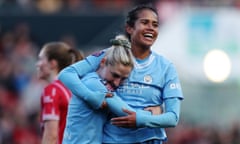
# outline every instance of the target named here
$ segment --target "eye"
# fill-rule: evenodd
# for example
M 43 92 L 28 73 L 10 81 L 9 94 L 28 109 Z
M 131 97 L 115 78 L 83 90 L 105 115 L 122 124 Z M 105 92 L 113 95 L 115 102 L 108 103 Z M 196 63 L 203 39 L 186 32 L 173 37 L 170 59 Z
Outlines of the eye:
M 155 22 L 154 21 L 152 25 L 154 26 L 152 27 L 156 27 L 155 28 L 159 26 L 159 23 Z
M 142 25 L 143 24 L 147 24 L 148 22 L 148 20 L 141 20 Z
M 127 79 L 127 77 L 122 77 L 121 81 L 123 81 Z
M 111 72 L 112 77 L 117 78 L 121 78 L 121 76 L 114 72 Z
M 114 72 L 111 72 L 112 77 L 117 79 L 121 79 L 121 81 L 123 81 L 128 78 L 126 77 L 124 77 Z

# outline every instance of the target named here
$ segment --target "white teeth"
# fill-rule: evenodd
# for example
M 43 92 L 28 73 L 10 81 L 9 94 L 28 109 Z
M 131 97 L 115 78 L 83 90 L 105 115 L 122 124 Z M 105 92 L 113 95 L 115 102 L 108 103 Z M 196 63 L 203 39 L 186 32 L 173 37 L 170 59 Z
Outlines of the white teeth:
M 149 37 L 151 37 L 152 39 L 153 35 L 154 34 L 146 33 L 148 34 L 144 34 L 144 36 Z

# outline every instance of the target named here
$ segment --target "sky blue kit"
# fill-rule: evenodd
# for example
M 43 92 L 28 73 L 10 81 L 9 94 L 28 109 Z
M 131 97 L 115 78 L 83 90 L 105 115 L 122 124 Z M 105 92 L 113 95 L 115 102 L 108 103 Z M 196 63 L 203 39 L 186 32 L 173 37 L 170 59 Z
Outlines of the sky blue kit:
M 110 112 L 106 109 L 100 109 L 91 106 L 91 101 L 89 103 L 81 98 L 73 94 L 72 98 L 70 101 L 68 109 L 67 120 L 62 144 L 88 144 L 86 143 L 93 144 L 101 144 L 103 135 L 103 126 L 106 122 L 107 114 Z M 122 107 L 127 109 L 145 115 L 151 115 L 151 112 L 140 110 L 135 111 L 134 109 L 130 107 L 118 97 L 116 93 L 113 92 L 114 96 L 109 98 L 105 99 L 104 95 L 95 99 L 95 100 L 103 102 L 104 98 L 107 103 L 109 108 L 112 112 L 118 116 L 123 116 L 127 115 L 122 111 Z M 108 91 L 104 85 L 103 81 L 96 72 L 91 72 L 83 77 L 81 80 L 90 90 L 100 92 L 107 93 Z M 68 79 L 72 81 L 80 80 L 81 79 Z
M 134 68 L 129 77 L 116 91 L 117 95 L 125 102 L 136 111 L 137 119 L 137 128 L 123 128 L 112 125 L 109 118 L 105 121 L 103 117 L 101 122 L 105 123 L 103 130 L 103 137 L 102 139 L 104 143 L 128 143 L 143 142 L 152 139 L 157 139 L 161 141 L 166 140 L 166 136 L 164 128 L 176 126 L 179 120 L 180 108 L 180 103 L 183 98 L 181 87 L 177 73 L 173 64 L 162 56 L 152 52 L 150 56 L 143 60 L 136 59 L 135 62 Z M 82 61 L 76 63 L 66 68 L 59 73 L 59 78 L 73 93 L 76 96 L 87 102 L 91 109 L 98 109 L 102 103 L 104 97 L 102 93 L 95 91 L 96 87 L 91 87 L 83 84 L 84 78 L 80 80 L 84 75 L 90 72 L 96 71 L 99 65 L 101 60 L 104 56 L 104 51 L 89 56 Z M 157 105 L 165 105 L 164 113 L 160 115 L 143 114 L 142 109 L 151 106 L 155 106 Z M 89 125 L 83 135 L 89 135 L 89 139 L 93 138 L 94 132 L 89 129 L 94 129 L 91 125 L 96 126 L 98 122 L 93 123 L 94 124 L 86 123 L 88 124 L 83 123 L 80 125 Z M 117 114 L 121 115 L 121 106 L 120 108 L 116 108 Z M 75 117 L 77 117 L 77 113 L 75 113 Z M 116 115 L 112 114 L 112 118 Z M 77 122 L 81 124 L 81 121 Z M 71 101 L 70 106 L 71 108 Z

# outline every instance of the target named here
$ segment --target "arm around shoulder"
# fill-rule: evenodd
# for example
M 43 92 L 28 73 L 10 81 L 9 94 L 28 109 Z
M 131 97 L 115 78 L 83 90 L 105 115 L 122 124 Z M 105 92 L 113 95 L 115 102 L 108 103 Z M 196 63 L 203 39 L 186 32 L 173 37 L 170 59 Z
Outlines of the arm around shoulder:
M 81 79 L 81 77 L 90 72 L 93 71 L 90 64 L 85 60 L 82 60 L 70 66 L 69 66 L 64 69 L 59 73 L 58 78 L 68 89 L 70 89 L 73 94 L 78 97 L 83 99 L 88 103 L 95 109 L 101 108 L 100 107 L 101 105 L 105 96 L 105 93 L 100 93 L 89 90 L 82 82 Z

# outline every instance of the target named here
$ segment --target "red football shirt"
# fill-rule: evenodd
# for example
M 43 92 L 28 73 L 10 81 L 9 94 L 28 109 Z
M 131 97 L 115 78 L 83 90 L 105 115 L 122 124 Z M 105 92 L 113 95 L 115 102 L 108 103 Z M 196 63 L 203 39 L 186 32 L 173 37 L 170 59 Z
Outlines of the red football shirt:
M 68 104 L 70 100 L 71 96 L 71 92 L 58 80 L 57 80 L 45 87 L 41 97 L 41 119 L 42 125 L 45 120 L 58 120 L 59 122 L 58 142 L 58 144 L 61 144 L 62 142 L 64 130 L 66 123 L 66 119 L 68 107 Z

